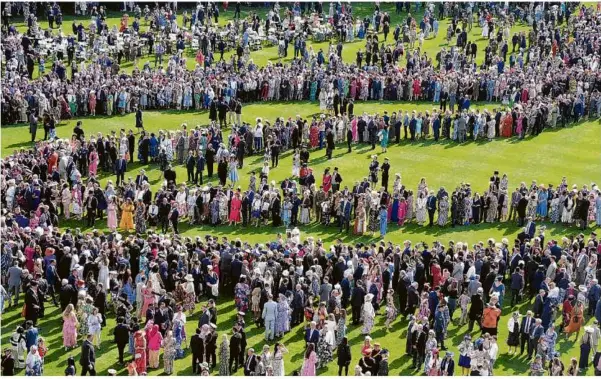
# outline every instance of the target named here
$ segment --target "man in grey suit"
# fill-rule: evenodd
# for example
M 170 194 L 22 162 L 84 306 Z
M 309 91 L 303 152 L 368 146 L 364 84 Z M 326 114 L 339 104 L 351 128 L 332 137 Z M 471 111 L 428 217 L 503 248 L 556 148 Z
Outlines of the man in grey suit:
M 333 288 L 329 281 L 328 277 L 324 277 L 323 282 L 323 283 L 320 288 L 320 295 L 319 293 L 320 298 L 320 302 L 328 303 L 330 298 L 330 294 L 331 294 Z
M 273 295 L 269 294 L 268 300 L 264 305 L 262 316 L 264 320 L 265 326 L 265 338 L 268 342 L 275 338 L 275 325 L 277 313 L 277 303 L 273 299 Z
M 589 262 L 589 258 L 587 253 L 585 252 L 587 251 L 581 251 L 577 257 L 576 260 L 576 280 L 575 280 L 577 285 L 583 285 L 585 280 L 586 274 L 585 270 L 588 266 Z
M 7 274 L 7 278 L 9 301 L 9 307 L 12 307 L 13 293 L 15 297 L 14 305 L 18 306 L 20 292 L 22 281 L 22 274 L 23 270 L 19 266 L 19 261 L 15 260 L 14 266 L 9 268 Z

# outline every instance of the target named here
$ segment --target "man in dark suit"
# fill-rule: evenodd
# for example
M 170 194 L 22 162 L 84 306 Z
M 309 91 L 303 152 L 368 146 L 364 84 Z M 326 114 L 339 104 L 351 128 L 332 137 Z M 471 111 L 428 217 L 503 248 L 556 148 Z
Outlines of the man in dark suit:
M 135 137 L 133 131 L 130 129 L 128 133 L 127 139 L 128 141 L 128 151 L 130 155 L 130 163 L 133 163 L 134 161 L 135 140 Z
M 113 333 L 115 342 L 117 344 L 119 355 L 119 364 L 124 365 L 123 355 L 125 346 L 127 346 L 129 342 L 129 327 L 125 324 L 125 320 L 121 315 L 117 320 L 118 325 L 115 328 Z
M 26 291 L 25 300 L 25 319 L 32 321 L 34 326 L 37 325 L 37 322 L 42 306 L 40 298 L 38 294 L 38 282 L 34 280 L 30 282 L 30 288 Z
M 423 330 L 423 327 L 420 323 L 411 335 L 411 340 L 413 355 L 412 369 L 416 369 L 419 370 L 423 361 L 424 361 L 425 352 L 426 334 Z
M 436 197 L 435 197 L 433 192 L 430 192 L 430 193 L 427 199 L 427 205 L 426 203 L 429 219 L 429 225 L 427 226 L 432 227 L 433 225 L 434 220 L 434 216 L 436 209 L 436 201 L 437 203 Z
M 210 323 L 210 331 L 208 335 L 207 333 L 206 340 L 206 355 L 207 359 L 205 360 L 209 363 L 212 368 L 216 368 L 216 358 L 217 340 L 218 336 L 216 331 L 217 327 L 214 323 Z
M 127 166 L 127 162 L 125 158 L 125 156 L 121 156 L 115 163 L 115 172 L 117 177 L 116 180 L 116 185 L 119 187 L 120 183 L 124 182 L 124 175 L 126 171 Z
M 81 376 L 85 376 L 89 372 L 91 377 L 96 375 L 95 366 L 95 351 L 94 347 L 92 343 L 93 335 L 88 333 L 86 340 L 83 342 L 82 347 L 80 359 L 80 363 L 82 367 Z
M 196 330 L 196 334 L 191 337 L 190 343 L 190 347 L 192 354 L 192 369 L 193 374 L 200 374 L 199 363 L 202 362 L 204 353 L 204 343 L 200 335 L 202 329 L 198 328 Z
M 528 355 L 528 360 L 531 360 L 533 352 L 537 351 L 538 343 L 544 332 L 541 319 L 536 318 L 535 322 L 530 328 L 529 334 Z
M 534 238 L 534 236 L 536 228 L 536 223 L 531 219 L 533 218 L 529 217 L 525 227 L 524 230 L 525 234 L 527 234 L 530 240 Z
M 526 211 L 528 203 L 528 201 L 526 198 L 525 194 L 522 194 L 521 199 L 518 201 L 516 209 L 518 216 L 518 226 L 520 227 L 524 225 L 526 215 Z
M 304 302 L 305 298 L 304 292 L 301 285 L 297 283 L 296 288 L 294 294 L 292 304 L 293 311 L 291 325 L 295 326 L 302 323 L 303 317 Z
M 316 328 L 316 323 L 312 321 L 310 324 L 310 327 L 305 330 L 305 340 L 306 344 L 311 343 L 317 344 L 319 341 L 319 332 Z
M 141 169 L 139 173 L 136 177 L 135 182 L 137 188 L 141 188 L 143 183 L 146 182 L 148 182 L 148 178 L 145 174 L 145 170 Z
M 416 309 L 419 304 L 419 295 L 417 289 L 419 285 L 416 281 L 412 283 L 407 288 L 407 309 L 405 313 L 409 315 L 411 315 L 415 314 Z
M 169 216 L 169 220 L 171 225 L 173 229 L 174 234 L 179 234 L 178 228 L 179 216 L 179 212 L 178 207 L 174 204 L 172 203 L 171 211 Z
M 453 353 L 449 351 L 447 351 L 445 357 L 441 362 L 440 367 L 440 371 L 442 376 L 447 376 L 452 377 L 454 374 L 454 368 L 455 364 L 453 358 Z
M 524 354 L 524 350 L 529 342 L 530 336 L 529 332 L 532 326 L 535 324 L 535 320 L 533 316 L 532 311 L 528 311 L 526 315 L 522 317 L 520 328 L 520 355 Z
M 351 297 L 352 317 L 352 321 L 354 325 L 359 324 L 360 320 L 361 312 L 361 308 L 364 302 L 364 298 L 366 294 L 365 290 L 359 284 L 353 289 Z
M 256 366 L 257 362 L 256 357 L 254 353 L 254 348 L 249 348 L 246 360 L 244 364 L 244 375 L 246 376 L 250 376 L 254 375 L 254 373 Z

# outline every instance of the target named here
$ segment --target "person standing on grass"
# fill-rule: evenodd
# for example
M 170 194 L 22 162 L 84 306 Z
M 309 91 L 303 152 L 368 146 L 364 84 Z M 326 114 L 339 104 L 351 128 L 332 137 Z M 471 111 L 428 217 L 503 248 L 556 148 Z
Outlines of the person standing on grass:
M 88 334 L 82 345 L 82 348 L 79 362 L 82 367 L 81 376 L 86 376 L 87 372 L 92 376 L 96 376 L 95 364 L 96 358 L 95 349 L 92 341 L 94 337 L 93 335 L 88 333 Z

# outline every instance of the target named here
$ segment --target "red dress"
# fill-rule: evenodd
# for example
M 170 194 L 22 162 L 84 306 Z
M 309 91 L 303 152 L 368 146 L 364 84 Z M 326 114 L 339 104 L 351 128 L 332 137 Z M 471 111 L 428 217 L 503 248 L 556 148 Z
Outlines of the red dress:
M 319 140 L 319 133 L 318 129 L 316 125 L 312 125 L 310 128 L 310 144 L 312 148 L 314 148 L 318 146 Z
M 140 330 L 134 334 L 135 358 L 136 369 L 138 374 L 145 373 L 147 364 L 146 351 L 146 341 L 144 335 L 144 331 Z
M 322 184 L 324 192 L 328 193 L 331 188 L 331 184 L 332 178 L 330 174 L 324 174 Z
M 229 221 L 232 222 L 236 222 L 236 223 L 241 221 L 241 200 L 237 197 L 236 196 L 232 198 L 231 203 L 229 217 Z

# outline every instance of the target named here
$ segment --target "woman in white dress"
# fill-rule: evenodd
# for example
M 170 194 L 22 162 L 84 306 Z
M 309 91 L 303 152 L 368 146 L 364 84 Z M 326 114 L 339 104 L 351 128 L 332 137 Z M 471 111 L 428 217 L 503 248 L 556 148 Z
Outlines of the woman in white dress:
M 327 107 L 327 90 L 326 92 L 325 88 L 322 88 L 318 97 L 319 98 L 320 106 L 320 111 L 326 111 Z
M 561 219 L 563 223 L 570 224 L 572 223 L 572 220 L 574 204 L 573 196 L 570 192 L 564 202 L 564 204 L 563 211 Z
M 418 196 L 418 198 L 416 202 L 416 217 L 418 225 L 423 225 L 426 221 L 426 204 L 427 200 L 423 193 L 424 192 L 420 192 Z
M 336 325 L 337 325 L 334 314 L 330 314 L 329 313 L 328 318 L 325 322 L 325 328 L 326 332 L 325 339 L 327 343 L 331 346 L 331 347 L 333 351 L 336 347 Z
M 293 158 L 292 171 L 292 176 L 295 177 L 299 177 L 300 173 L 300 155 L 298 151 L 299 150 L 295 151 Z
M 109 262 L 107 257 L 103 255 L 97 259 L 99 270 L 98 279 L 98 283 L 103 285 L 104 290 L 108 290 L 109 288 Z
M 184 184 L 183 183 L 177 193 L 175 198 L 180 216 L 182 217 L 187 214 L 186 188 Z
M 101 340 L 101 331 L 102 315 L 98 313 L 98 308 L 94 308 L 92 314 L 88 315 L 87 320 L 88 329 L 88 333 L 93 335 L 93 342 L 94 346 L 98 349 L 100 348 Z

